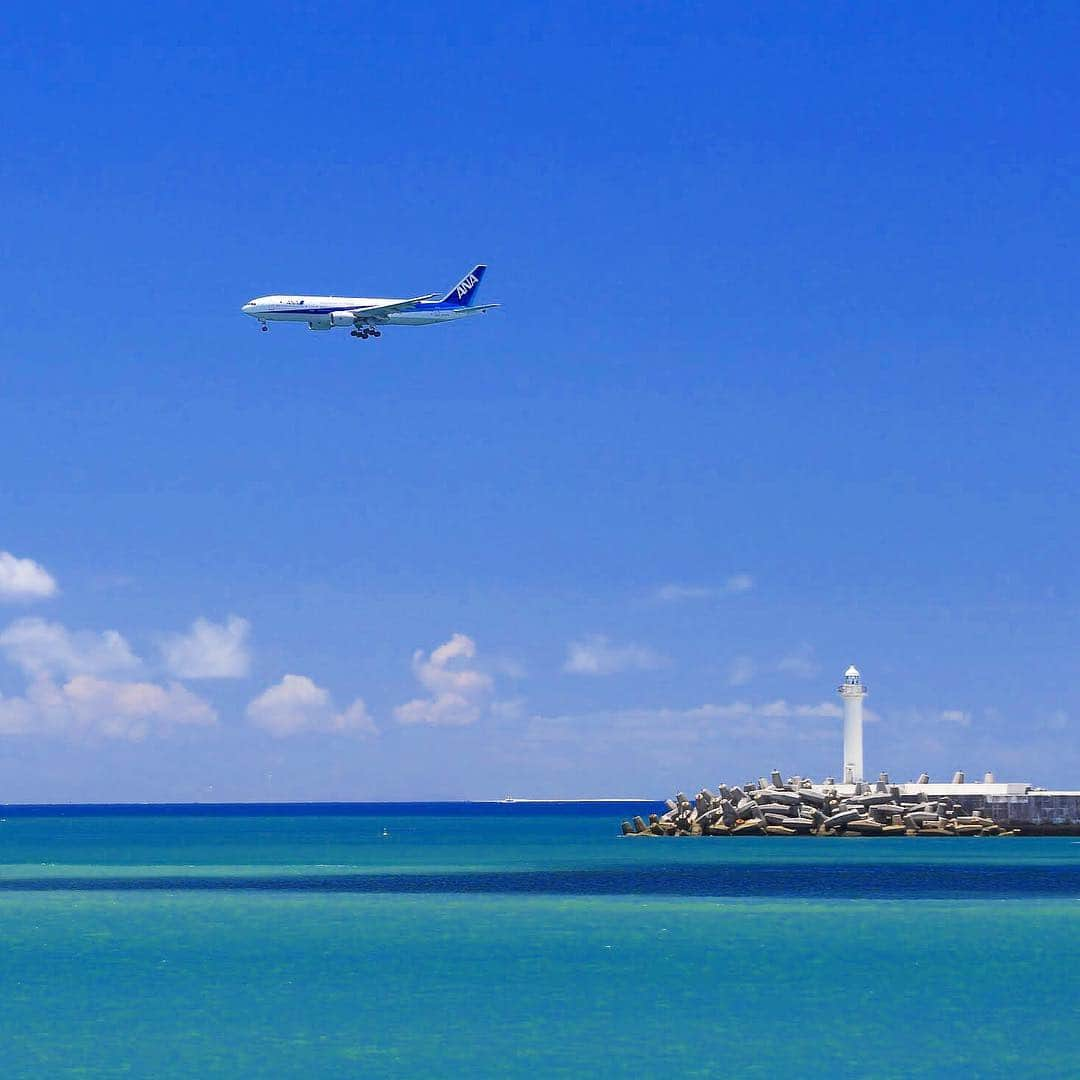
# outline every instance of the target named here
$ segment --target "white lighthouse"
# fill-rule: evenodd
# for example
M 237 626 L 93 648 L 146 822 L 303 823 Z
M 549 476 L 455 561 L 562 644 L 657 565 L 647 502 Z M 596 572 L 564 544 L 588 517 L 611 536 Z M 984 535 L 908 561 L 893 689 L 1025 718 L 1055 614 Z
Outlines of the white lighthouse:
M 843 707 L 843 764 L 842 775 L 845 783 L 852 784 L 864 780 L 862 728 L 863 724 L 863 699 L 868 690 L 861 682 L 860 673 L 854 666 L 850 666 L 845 673 L 842 684 L 838 688 L 838 692 L 841 696 Z

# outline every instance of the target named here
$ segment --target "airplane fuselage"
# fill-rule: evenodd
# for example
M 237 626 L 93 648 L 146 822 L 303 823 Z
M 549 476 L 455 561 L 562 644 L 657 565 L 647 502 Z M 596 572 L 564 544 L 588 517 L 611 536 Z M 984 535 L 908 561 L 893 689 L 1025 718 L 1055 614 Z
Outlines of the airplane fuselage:
M 357 318 L 363 319 L 365 309 L 378 309 L 400 302 L 392 298 L 322 296 L 278 296 L 258 297 L 242 307 L 243 312 L 262 321 L 307 323 L 313 329 L 329 329 L 335 326 L 352 325 Z M 393 325 L 427 325 L 451 321 L 480 313 L 486 308 L 455 305 L 439 301 L 420 301 L 410 310 L 388 312 L 374 316 L 372 321 Z

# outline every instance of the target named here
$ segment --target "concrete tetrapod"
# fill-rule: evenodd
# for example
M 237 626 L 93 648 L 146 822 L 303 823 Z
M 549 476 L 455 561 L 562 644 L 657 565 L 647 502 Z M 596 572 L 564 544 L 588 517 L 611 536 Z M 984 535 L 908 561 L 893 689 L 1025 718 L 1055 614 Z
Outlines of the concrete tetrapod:
M 682 791 L 665 801 L 666 812 L 649 815 L 648 824 L 639 816 L 622 823 L 621 832 L 628 836 L 745 836 L 837 835 L 860 836 L 1002 836 L 1016 833 L 975 810 L 965 810 L 961 803 L 943 794 L 930 798 L 925 791 L 902 791 L 884 772 L 874 784 L 861 782 L 841 788 L 831 778 L 821 785 L 799 775 L 785 779 L 774 769 L 769 782 L 763 778 L 739 786 L 717 785 L 716 792 L 703 787 L 691 801 Z M 919 786 L 927 781 L 924 773 Z

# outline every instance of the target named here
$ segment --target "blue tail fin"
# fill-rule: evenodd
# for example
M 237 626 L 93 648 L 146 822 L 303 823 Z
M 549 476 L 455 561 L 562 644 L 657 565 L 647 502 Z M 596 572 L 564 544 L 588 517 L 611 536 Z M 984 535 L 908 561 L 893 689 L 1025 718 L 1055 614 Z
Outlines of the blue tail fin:
M 471 304 L 475 296 L 476 291 L 487 268 L 485 264 L 478 264 L 440 301 L 444 303 L 453 303 L 460 306 L 467 306 Z

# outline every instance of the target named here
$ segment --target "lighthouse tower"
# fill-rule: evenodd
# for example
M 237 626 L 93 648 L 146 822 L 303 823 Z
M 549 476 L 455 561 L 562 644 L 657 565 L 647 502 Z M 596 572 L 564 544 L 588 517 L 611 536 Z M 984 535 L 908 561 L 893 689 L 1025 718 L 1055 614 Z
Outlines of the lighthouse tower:
M 850 784 L 864 780 L 863 763 L 863 699 L 868 690 L 861 682 L 860 672 L 852 665 L 845 673 L 842 684 L 837 688 L 843 703 L 843 766 L 842 773 L 844 782 Z

